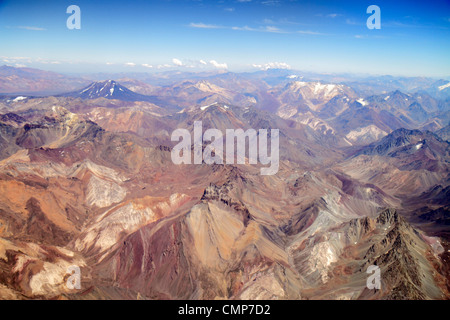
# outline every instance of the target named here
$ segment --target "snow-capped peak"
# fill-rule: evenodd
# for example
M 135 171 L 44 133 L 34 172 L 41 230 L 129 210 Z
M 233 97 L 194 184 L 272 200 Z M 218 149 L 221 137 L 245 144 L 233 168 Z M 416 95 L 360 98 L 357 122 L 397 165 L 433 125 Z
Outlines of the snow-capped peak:
M 439 91 L 441 91 L 445 89 L 450 87 L 450 82 L 449 82 L 446 84 L 438 87 Z
M 363 106 L 365 106 L 369 104 L 362 98 L 358 99 L 356 101 Z

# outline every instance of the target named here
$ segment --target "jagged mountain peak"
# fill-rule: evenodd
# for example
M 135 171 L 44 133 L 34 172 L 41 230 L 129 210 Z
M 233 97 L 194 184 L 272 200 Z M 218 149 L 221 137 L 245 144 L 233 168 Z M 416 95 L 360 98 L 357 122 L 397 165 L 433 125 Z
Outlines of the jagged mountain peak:
M 286 86 L 286 89 L 288 89 L 296 91 L 300 89 L 300 88 L 307 87 L 312 90 L 313 90 L 315 94 L 324 91 L 328 93 L 333 91 L 334 90 L 342 91 L 344 87 L 344 85 L 339 84 L 327 83 L 323 83 L 319 81 L 313 81 L 309 82 L 301 81 L 295 80 L 297 81 L 293 81 L 289 82 Z
M 403 128 L 400 128 L 381 139 L 365 147 L 358 152 L 357 155 L 378 155 L 394 157 L 398 157 L 402 156 L 410 157 L 417 152 L 427 150 L 426 154 L 428 154 L 423 160 L 428 159 L 441 158 L 445 158 L 449 148 L 449 144 L 430 131 L 411 130 Z
M 383 224 L 388 224 L 397 223 L 400 221 L 404 222 L 403 221 L 403 218 L 400 217 L 395 209 L 390 209 L 392 208 L 382 211 L 380 214 L 376 219 L 376 222 L 385 225 Z

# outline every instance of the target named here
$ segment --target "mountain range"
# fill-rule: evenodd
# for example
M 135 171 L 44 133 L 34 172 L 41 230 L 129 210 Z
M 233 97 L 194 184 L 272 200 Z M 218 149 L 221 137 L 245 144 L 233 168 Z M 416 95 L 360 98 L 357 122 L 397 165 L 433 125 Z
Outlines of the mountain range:
M 418 299 L 450 299 L 450 231 L 448 226 L 450 143 L 448 139 L 449 103 L 445 79 L 377 77 L 360 79 L 305 73 L 288 70 L 270 70 L 251 73 L 120 75 L 120 80 L 99 80 L 100 75 L 74 77 L 62 76 L 59 88 L 54 84 L 59 75 L 2 66 L 0 76 L 0 160 L 0 298 L 7 299 Z M 279 129 L 279 172 L 271 176 L 260 175 L 261 164 L 173 164 L 170 153 L 177 142 L 171 140 L 172 131 L 182 128 L 193 134 L 195 121 L 202 121 L 203 130 L 212 129 Z M 81 288 L 72 290 L 67 287 L 68 268 L 75 265 L 81 269 Z M 367 288 L 369 266 L 379 266 L 381 289 Z

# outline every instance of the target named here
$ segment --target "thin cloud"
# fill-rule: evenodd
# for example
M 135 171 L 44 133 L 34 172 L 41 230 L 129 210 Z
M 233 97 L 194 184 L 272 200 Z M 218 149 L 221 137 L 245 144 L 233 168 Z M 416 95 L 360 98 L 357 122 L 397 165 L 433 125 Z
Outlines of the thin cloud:
M 318 17 L 334 18 L 339 17 L 337 16 L 342 16 L 342 14 L 335 13 L 325 14 L 319 13 L 314 15 Z
M 222 28 L 221 26 L 209 24 L 199 23 L 191 23 L 190 22 L 189 27 L 195 28 L 210 29 L 217 29 Z
M 213 60 L 212 61 L 211 59 L 210 64 L 219 69 L 228 69 L 228 67 L 226 63 L 218 63 L 217 61 Z
M 51 64 L 58 65 L 63 63 L 67 63 L 67 61 L 61 61 L 55 60 L 51 61 L 42 59 L 40 58 L 38 58 L 33 61 L 34 62 L 44 64 Z M 30 62 L 31 64 L 31 61 Z
M 282 30 L 277 27 L 271 26 L 267 26 L 263 29 L 267 32 L 282 33 L 286 33 L 286 32 Z
M 124 64 L 126 65 L 125 66 L 133 67 L 137 65 L 136 64 L 132 62 L 128 62 Z
M 142 64 L 143 67 L 149 68 L 153 68 L 153 66 L 148 64 Z
M 36 61 L 36 62 L 44 64 L 48 64 L 49 63 L 45 60 L 41 58 L 37 58 Z
M 290 33 L 286 31 L 274 26 L 266 26 L 257 28 L 246 26 L 241 27 L 235 26 L 230 28 L 233 30 L 238 31 L 245 31 L 260 32 L 279 33 Z
M 277 20 L 275 20 L 268 18 L 266 18 L 261 21 L 261 24 L 266 25 L 290 25 L 288 26 L 297 25 L 306 25 L 308 24 L 297 22 L 298 21 L 293 21 L 286 18 L 282 18 Z
M 280 5 L 280 1 L 278 0 L 265 0 L 267 1 L 262 1 L 262 4 L 268 6 L 276 6 Z
M 0 58 L 9 63 L 17 63 L 21 64 L 26 63 L 32 63 L 32 59 L 28 57 L 11 57 L 1 56 Z
M 354 38 L 359 39 L 386 39 L 390 37 L 379 35 L 363 35 L 357 34 L 359 35 L 354 35 Z
M 177 66 L 183 66 L 182 60 L 181 62 L 179 59 L 173 58 L 172 61 L 173 64 Z
M 263 23 L 266 24 L 273 24 L 271 25 L 275 24 L 275 21 L 271 19 L 267 19 L 267 18 L 263 20 Z
M 30 60 L 30 58 L 28 57 L 8 57 L 10 58 L 6 57 L 2 57 L 2 58 L 6 58 L 14 60 Z
M 278 23 L 288 25 L 305 25 L 307 24 L 303 23 L 297 21 L 293 21 L 286 18 L 281 18 Z
M 257 31 L 257 29 L 248 27 L 249 26 L 239 27 L 235 26 L 230 28 L 233 30 L 242 31 Z
M 31 26 L 18 26 L 17 28 L 26 30 L 37 31 L 46 31 L 47 29 L 39 27 Z
M 255 68 L 266 71 L 266 70 L 271 69 L 291 69 L 291 67 L 289 64 L 282 62 L 268 62 L 270 63 L 262 64 L 253 64 L 252 66 Z
M 307 30 L 297 30 L 299 31 L 295 31 L 300 34 L 311 35 L 326 35 L 326 34 L 318 32 Z
M 439 29 L 448 30 L 448 28 L 446 27 L 434 25 L 424 25 L 413 23 L 406 23 L 398 21 L 387 21 L 382 23 L 382 27 L 401 28 L 416 28 L 435 29 Z
M 273 25 L 269 25 L 257 27 L 252 27 L 247 25 L 243 26 L 234 26 L 228 27 L 224 26 L 210 25 L 202 23 L 192 23 L 188 26 L 196 28 L 215 29 L 221 28 L 222 29 L 226 29 L 236 31 L 262 32 L 271 33 L 290 34 L 301 33 L 299 34 L 320 35 L 326 35 L 326 34 L 318 32 L 308 30 L 290 31 L 285 30 Z M 265 22 L 273 21 L 265 19 Z
M 171 68 L 172 66 L 168 64 L 161 64 L 163 65 L 158 65 L 157 68 L 160 69 L 167 68 Z

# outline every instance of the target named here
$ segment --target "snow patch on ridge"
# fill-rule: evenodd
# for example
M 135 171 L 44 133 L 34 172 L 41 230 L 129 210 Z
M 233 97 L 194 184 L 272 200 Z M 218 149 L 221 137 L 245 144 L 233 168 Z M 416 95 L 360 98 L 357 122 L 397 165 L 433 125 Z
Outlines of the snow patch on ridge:
M 441 91 L 445 89 L 450 87 L 450 82 L 446 84 L 438 87 L 439 91 Z
M 209 105 L 200 107 L 201 110 L 203 111 L 210 107 L 211 106 L 215 105 L 218 103 L 216 102 L 213 103 Z
M 374 125 L 370 125 L 365 127 L 356 129 L 349 132 L 346 136 L 347 139 L 352 142 L 369 143 L 370 143 L 379 139 L 387 135 L 388 133 L 382 130 L 376 126 Z
M 357 102 L 363 106 L 367 106 L 369 104 L 362 98 L 358 99 L 357 98 Z

